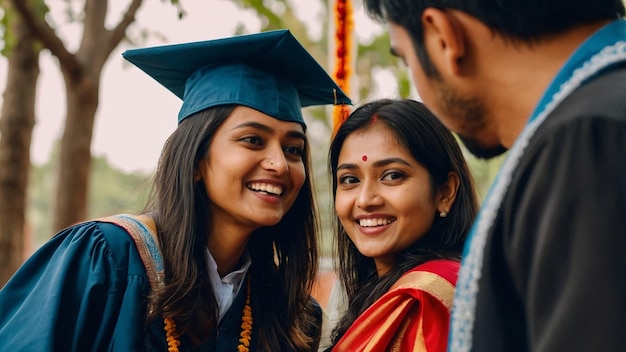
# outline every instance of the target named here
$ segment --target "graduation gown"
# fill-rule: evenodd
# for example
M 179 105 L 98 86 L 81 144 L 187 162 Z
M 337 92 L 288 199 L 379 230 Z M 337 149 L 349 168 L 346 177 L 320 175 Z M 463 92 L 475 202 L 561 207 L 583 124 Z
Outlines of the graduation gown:
M 535 132 L 514 173 L 486 240 L 482 274 L 478 282 L 473 341 L 473 351 L 623 351 L 626 328 L 626 213 L 626 69 L 623 65 L 603 72 L 576 90 L 560 104 Z
M 459 262 L 448 260 L 433 260 L 415 267 L 405 274 L 382 296 L 360 315 L 332 349 L 333 352 L 412 351 L 445 351 L 447 345 L 450 311 L 454 294 L 454 289 L 460 264 Z
M 61 231 L 27 260 L 0 292 L 0 345 L 3 350 L 16 352 L 25 351 L 168 351 L 163 321 L 159 319 L 146 328 L 145 320 L 150 286 L 145 268 L 133 240 L 126 231 L 114 224 L 99 222 L 85 222 Z M 242 288 L 211 339 L 206 344 L 192 351 L 236 351 L 241 330 L 241 319 L 247 291 Z M 189 340 L 182 336 L 179 351 L 191 351 Z M 253 323 L 251 351 L 256 351 L 255 339 L 257 328 Z

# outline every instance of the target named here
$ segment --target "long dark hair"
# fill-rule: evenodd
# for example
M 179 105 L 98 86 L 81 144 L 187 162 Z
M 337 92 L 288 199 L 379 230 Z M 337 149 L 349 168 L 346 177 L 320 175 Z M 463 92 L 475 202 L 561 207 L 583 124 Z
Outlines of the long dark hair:
M 208 152 L 215 131 L 231 115 L 235 105 L 226 105 L 207 109 L 184 119 L 165 143 L 155 176 L 154 191 L 149 205 L 145 210 L 152 213 L 156 223 L 165 266 L 165 286 L 151 293 L 150 300 L 152 308 L 147 321 L 168 317 L 175 319 L 179 335 L 185 333 L 196 343 L 206 341 L 217 327 L 219 310 L 206 268 L 205 252 L 207 247 L 207 236 L 212 220 L 210 201 L 203 183 L 194 181 L 194 173 Z M 278 345 L 294 351 L 309 350 L 315 342 L 309 336 L 316 322 L 310 294 L 317 269 L 318 253 L 317 235 L 319 227 L 310 169 L 310 152 L 306 143 L 303 161 L 307 174 L 307 178 L 292 207 L 277 225 L 257 229 L 251 237 L 247 247 L 253 261 L 249 271 L 251 282 L 251 304 L 253 308 L 254 323 L 259 332 L 256 338 L 262 350 L 272 350 Z
M 336 252 L 336 265 L 340 281 L 347 295 L 348 309 L 333 332 L 332 340 L 336 343 L 360 314 L 386 292 L 400 276 L 415 266 L 436 258 L 459 260 L 461 255 L 465 240 L 478 209 L 478 203 L 474 183 L 459 146 L 454 137 L 424 105 L 416 101 L 381 99 L 366 104 L 356 109 L 339 128 L 330 145 L 329 158 L 329 167 L 332 180 L 333 198 L 336 194 L 338 157 L 345 140 L 349 135 L 370 125 L 375 117 L 377 124 L 385 124 L 400 144 L 405 146 L 415 160 L 428 171 L 430 178 L 431 194 L 435 194 L 437 188 L 446 182 L 450 172 L 456 173 L 460 181 L 455 200 L 446 218 L 435 216 L 432 228 L 415 243 L 399 255 L 397 262 L 385 275 L 378 277 L 373 259 L 362 255 L 348 236 L 338 217 L 334 218 Z

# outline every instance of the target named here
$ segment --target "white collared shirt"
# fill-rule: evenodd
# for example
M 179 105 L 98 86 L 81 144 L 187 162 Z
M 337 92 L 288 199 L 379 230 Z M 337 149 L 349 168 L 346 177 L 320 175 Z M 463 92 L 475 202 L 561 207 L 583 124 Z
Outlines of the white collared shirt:
M 211 282 L 219 309 L 219 320 L 221 320 L 229 309 L 242 286 L 247 272 L 251 264 L 251 258 L 248 252 L 245 253 L 243 259 L 243 263 L 240 268 L 228 274 L 221 278 L 218 272 L 215 260 L 209 250 L 207 248 L 207 261 L 209 277 Z

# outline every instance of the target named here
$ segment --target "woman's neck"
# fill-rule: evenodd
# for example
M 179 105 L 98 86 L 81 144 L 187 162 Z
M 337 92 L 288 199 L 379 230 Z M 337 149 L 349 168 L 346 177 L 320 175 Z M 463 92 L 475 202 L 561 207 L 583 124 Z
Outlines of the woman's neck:
M 248 240 L 251 234 L 250 232 L 237 234 L 232 231 L 226 231 L 224 228 L 211 231 L 207 241 L 207 246 L 217 265 L 217 269 L 221 278 L 238 268 L 242 257 L 245 252 Z

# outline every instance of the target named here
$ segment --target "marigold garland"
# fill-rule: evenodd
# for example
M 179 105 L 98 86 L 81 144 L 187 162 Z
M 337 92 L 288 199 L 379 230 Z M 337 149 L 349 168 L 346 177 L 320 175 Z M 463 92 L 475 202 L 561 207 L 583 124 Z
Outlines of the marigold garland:
M 240 343 L 237 348 L 238 352 L 249 352 L 252 329 L 252 311 L 250 303 L 250 280 L 248 276 L 247 289 L 247 296 L 243 311 L 241 326 L 242 330 L 240 334 L 241 338 L 239 340 Z M 165 325 L 166 337 L 168 344 L 168 352 L 179 352 L 180 341 L 176 332 L 176 326 L 174 320 L 170 318 L 164 318 Z
M 238 340 L 242 343 L 238 347 L 238 352 L 248 352 L 250 344 L 252 328 L 252 311 L 250 303 L 250 280 L 248 276 L 247 295 L 246 302 L 244 307 L 241 326 L 242 330 L 240 334 L 241 338 Z
M 336 58 L 335 65 L 334 77 L 339 87 L 347 94 L 349 94 L 349 84 L 351 73 L 351 57 L 352 39 L 353 21 L 352 17 L 353 11 L 351 0 L 336 0 L 334 9 L 335 11 L 335 39 L 336 43 L 335 58 Z M 341 124 L 349 115 L 349 105 L 335 105 L 333 112 L 333 131 L 335 132 Z
M 166 339 L 168 343 L 168 352 L 178 352 L 178 348 L 180 344 L 178 337 L 175 330 L 176 326 L 175 322 L 170 318 L 164 318 L 166 334 Z

